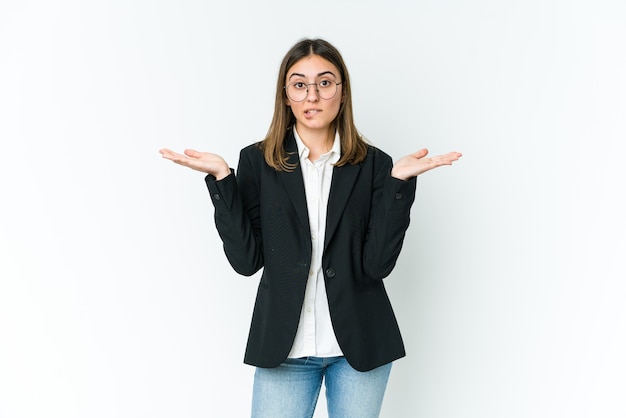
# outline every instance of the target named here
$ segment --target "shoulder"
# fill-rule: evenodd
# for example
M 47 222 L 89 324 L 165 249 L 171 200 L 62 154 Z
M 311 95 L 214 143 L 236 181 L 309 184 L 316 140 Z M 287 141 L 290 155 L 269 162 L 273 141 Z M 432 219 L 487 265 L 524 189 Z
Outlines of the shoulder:
M 388 154 L 379 148 L 371 144 L 367 144 L 368 152 L 368 156 L 372 155 L 373 157 L 386 158 L 391 158 Z
M 242 149 L 241 148 L 240 154 L 243 155 L 250 156 L 255 155 L 263 155 L 263 152 L 261 146 L 261 141 L 250 144 Z
M 370 144 L 367 145 L 368 150 L 366 160 L 375 165 L 382 164 L 390 164 L 392 161 L 392 157 L 382 150 Z
M 261 147 L 261 142 L 255 142 L 241 149 L 240 154 L 240 160 L 246 160 L 250 162 L 250 163 L 259 164 L 264 161 L 264 155 L 263 151 Z

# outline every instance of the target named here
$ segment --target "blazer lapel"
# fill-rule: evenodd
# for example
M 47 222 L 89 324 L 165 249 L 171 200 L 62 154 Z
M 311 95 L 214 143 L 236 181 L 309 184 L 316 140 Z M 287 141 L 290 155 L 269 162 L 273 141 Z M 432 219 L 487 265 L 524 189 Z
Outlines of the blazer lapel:
M 341 167 L 334 167 L 327 210 L 327 216 L 324 247 L 325 250 L 336 229 L 343 214 L 344 209 L 350 196 L 360 170 L 361 165 L 345 165 Z
M 297 165 L 292 172 L 282 171 L 276 172 L 282 180 L 286 190 L 294 206 L 299 219 L 308 232 L 310 230 L 304 182 L 301 169 L 296 142 L 291 129 L 285 141 L 285 149 L 288 155 L 288 163 Z

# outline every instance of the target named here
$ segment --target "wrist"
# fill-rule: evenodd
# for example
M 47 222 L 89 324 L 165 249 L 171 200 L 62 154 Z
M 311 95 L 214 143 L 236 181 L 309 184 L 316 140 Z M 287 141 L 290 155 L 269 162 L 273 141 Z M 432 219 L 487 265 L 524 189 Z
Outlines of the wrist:
M 228 169 L 224 171 L 219 171 L 221 172 L 217 173 L 214 175 L 217 181 L 221 180 L 225 178 L 232 173 L 229 167 Z
M 401 170 L 394 166 L 391 171 L 391 177 L 393 177 L 397 179 L 405 181 L 409 178 L 406 175 L 406 173 L 402 173 L 402 170 Z

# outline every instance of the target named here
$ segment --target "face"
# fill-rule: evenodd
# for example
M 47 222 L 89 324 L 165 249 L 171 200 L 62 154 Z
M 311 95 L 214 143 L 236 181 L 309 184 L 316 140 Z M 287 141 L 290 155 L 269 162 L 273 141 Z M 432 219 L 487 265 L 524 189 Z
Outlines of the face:
M 342 101 L 343 91 L 341 83 L 336 86 L 336 94 L 331 99 L 321 98 L 329 96 L 327 86 L 342 82 L 339 71 L 334 65 L 327 60 L 317 55 L 310 55 L 298 61 L 288 70 L 285 85 L 290 85 L 297 83 L 295 87 L 299 88 L 303 94 L 309 83 L 304 101 L 294 101 L 287 96 L 287 104 L 291 109 L 296 119 L 296 128 L 301 136 L 308 132 L 327 132 L 338 114 Z M 317 83 L 318 87 L 311 83 Z

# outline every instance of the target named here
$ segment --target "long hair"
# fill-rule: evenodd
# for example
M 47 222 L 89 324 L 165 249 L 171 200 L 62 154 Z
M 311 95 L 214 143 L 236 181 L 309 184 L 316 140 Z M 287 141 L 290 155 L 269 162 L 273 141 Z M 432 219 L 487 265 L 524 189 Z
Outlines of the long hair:
M 339 51 L 327 41 L 320 39 L 305 39 L 300 41 L 291 48 L 284 57 L 280 67 L 276 87 L 275 106 L 273 118 L 266 137 L 259 145 L 263 152 L 266 163 L 277 171 L 292 171 L 296 165 L 288 163 L 288 156 L 284 149 L 284 141 L 288 130 L 294 126 L 296 120 L 287 102 L 286 92 L 284 87 L 287 73 L 299 60 L 308 56 L 315 55 L 322 57 L 334 65 L 339 70 L 342 84 L 343 99 L 338 114 L 333 122 L 333 126 L 339 134 L 341 143 L 341 157 L 335 165 L 340 166 L 347 164 L 358 164 L 365 159 L 367 152 L 367 143 L 357 130 L 354 123 L 353 115 L 350 80 L 346 65 Z

